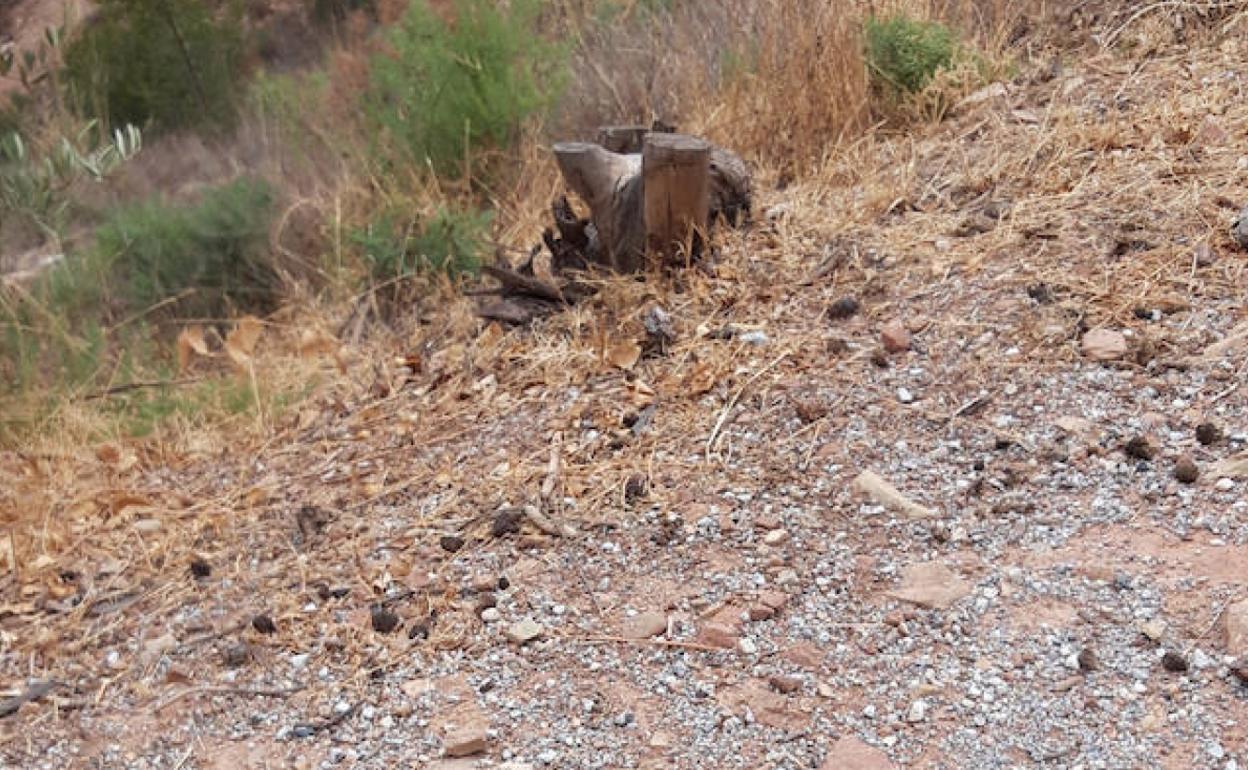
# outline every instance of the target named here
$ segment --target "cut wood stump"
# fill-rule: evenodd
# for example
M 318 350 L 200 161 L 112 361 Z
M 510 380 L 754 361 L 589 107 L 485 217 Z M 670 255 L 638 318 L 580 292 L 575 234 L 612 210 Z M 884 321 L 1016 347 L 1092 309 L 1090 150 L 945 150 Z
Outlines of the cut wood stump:
M 682 256 L 686 262 L 697 256 L 696 251 L 706 236 L 710 210 L 710 183 L 711 145 L 703 139 L 679 134 L 652 134 L 644 139 L 642 159 L 645 241 L 647 252 L 664 265 L 676 264 Z

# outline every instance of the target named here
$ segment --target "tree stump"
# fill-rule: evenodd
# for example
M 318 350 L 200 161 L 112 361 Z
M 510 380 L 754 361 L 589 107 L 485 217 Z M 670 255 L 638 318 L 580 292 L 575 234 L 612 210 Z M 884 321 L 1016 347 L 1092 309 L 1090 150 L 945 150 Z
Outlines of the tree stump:
M 644 241 L 642 223 L 640 158 L 635 155 L 624 155 L 611 152 L 594 143 L 569 142 L 555 144 L 553 149 L 562 176 L 572 190 L 588 204 L 602 251 L 601 259 L 607 265 L 621 272 L 632 272 L 639 268 Z
M 643 222 L 645 229 L 645 249 L 664 264 L 674 264 L 679 258 L 690 259 L 695 255 L 695 246 L 704 240 L 708 225 L 711 185 L 710 174 L 712 146 L 706 141 L 689 135 L 652 133 L 645 137 L 642 155 Z
M 626 125 L 622 126 L 603 126 L 599 128 L 598 143 L 609 151 L 622 154 L 635 154 L 641 152 L 645 136 L 651 131 L 647 126 L 639 125 Z

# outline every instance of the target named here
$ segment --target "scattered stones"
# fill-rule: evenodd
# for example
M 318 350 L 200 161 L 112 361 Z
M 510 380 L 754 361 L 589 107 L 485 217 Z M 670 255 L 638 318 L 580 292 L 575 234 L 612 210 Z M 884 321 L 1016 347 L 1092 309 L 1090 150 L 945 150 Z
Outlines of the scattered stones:
M 1174 673 L 1182 673 L 1188 671 L 1189 667 L 1189 661 L 1182 655 L 1172 651 L 1167 651 L 1163 656 L 1161 662 L 1162 666 L 1166 671 Z
M 456 535 L 444 535 L 439 538 L 439 543 L 442 549 L 449 553 L 454 553 L 460 550 L 465 543 L 464 538 Z
M 267 614 L 262 613 L 254 616 L 251 621 L 252 628 L 259 633 L 264 634 L 272 634 L 276 632 L 276 626 L 272 618 Z
M 1081 343 L 1081 348 L 1083 355 L 1095 361 L 1106 362 L 1122 359 L 1128 353 L 1128 344 L 1125 336 L 1119 332 L 1101 328 L 1091 330 L 1084 334 Z
M 846 736 L 839 739 L 830 749 L 825 760 L 820 766 L 820 770 L 895 770 L 895 767 L 883 752 L 868 745 L 855 736 Z
M 540 624 L 530 618 L 526 618 L 509 626 L 505 633 L 507 639 L 519 645 L 523 645 L 537 639 L 543 635 L 545 630 Z
M 906 351 L 911 347 L 912 341 L 910 332 L 902 320 L 894 320 L 885 325 L 881 330 L 880 336 L 882 345 L 885 351 L 893 354 Z
M 1157 449 L 1154 443 L 1147 436 L 1139 435 L 1132 438 L 1124 445 L 1123 450 L 1128 457 L 1143 461 L 1151 461 L 1157 455 Z
M 901 587 L 888 594 L 893 597 L 928 609 L 947 609 L 960 599 L 970 594 L 971 586 L 946 566 L 937 562 L 923 562 L 910 565 L 903 570 Z
M 931 518 L 937 515 L 933 510 L 913 502 L 880 476 L 869 470 L 864 470 L 853 481 L 854 489 L 878 504 L 912 519 Z
M 668 624 L 668 618 L 663 613 L 655 612 L 644 612 L 626 619 L 622 624 L 621 635 L 627 638 L 639 640 L 659 636 L 667 632 Z
M 1211 422 L 1203 422 L 1196 427 L 1195 435 L 1198 442 L 1204 446 L 1210 446 L 1215 444 L 1222 440 L 1223 434 L 1221 429 L 1215 424 Z
M 1232 656 L 1240 658 L 1248 657 L 1248 598 L 1227 606 L 1225 613 L 1225 624 L 1227 641 L 1226 646 L 1227 653 Z
M 1195 462 L 1190 456 L 1184 455 L 1177 460 L 1174 467 L 1174 475 L 1177 480 L 1185 484 L 1194 484 L 1199 478 L 1199 469 Z
M 849 296 L 845 296 L 836 300 L 829 305 L 827 313 L 829 319 L 836 320 L 842 320 L 847 319 L 857 314 L 860 309 L 860 303 L 855 297 Z
M 388 634 L 394 631 L 398 626 L 400 622 L 399 616 L 395 613 L 381 606 L 373 606 L 370 611 L 370 619 L 373 630 L 379 633 Z

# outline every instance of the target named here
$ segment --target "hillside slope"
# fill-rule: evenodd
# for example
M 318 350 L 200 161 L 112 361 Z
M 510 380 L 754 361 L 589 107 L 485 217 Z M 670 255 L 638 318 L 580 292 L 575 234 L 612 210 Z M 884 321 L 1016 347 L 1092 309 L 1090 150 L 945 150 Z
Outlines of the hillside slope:
M 599 298 L 527 330 L 479 329 L 466 298 L 433 312 L 407 349 L 350 351 L 354 365 L 322 361 L 316 394 L 248 439 L 195 435 L 176 445 L 140 444 L 0 457 L 0 504 L 29 554 L 0 583 L 12 600 L 0 606 L 3 683 L 19 694 L 32 679 L 57 685 L 0 722 L 0 756 L 12 767 L 561 767 L 748 768 L 1243 767 L 1248 765 L 1248 640 L 1248 512 L 1240 454 L 1248 449 L 1244 256 L 1227 227 L 1248 197 L 1248 44 L 1242 16 L 1181 44 L 1069 57 L 981 91 L 921 136 L 878 137 L 782 190 L 766 170 L 757 221 L 747 232 L 725 236 L 715 262 L 678 278 L 605 282 Z M 860 490 L 864 470 L 889 481 L 911 504 L 883 505 Z M 674 341 L 650 345 L 643 321 L 656 305 L 670 316 Z

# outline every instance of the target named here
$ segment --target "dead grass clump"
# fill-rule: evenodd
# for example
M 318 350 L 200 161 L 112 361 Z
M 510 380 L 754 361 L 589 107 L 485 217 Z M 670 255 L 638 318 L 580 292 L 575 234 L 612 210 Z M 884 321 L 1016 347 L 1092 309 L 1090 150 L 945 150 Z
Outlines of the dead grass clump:
M 829 151 L 858 136 L 869 121 L 869 80 L 864 60 L 860 22 L 850 3 L 808 0 L 774 0 L 759 4 L 753 44 L 739 53 L 734 75 L 724 85 L 722 105 L 711 117 L 712 133 L 744 154 L 793 172 L 826 156 Z

